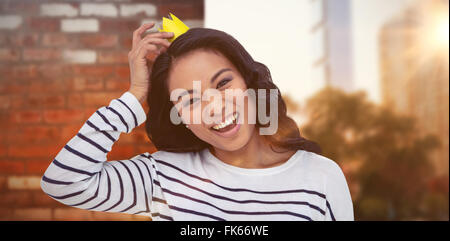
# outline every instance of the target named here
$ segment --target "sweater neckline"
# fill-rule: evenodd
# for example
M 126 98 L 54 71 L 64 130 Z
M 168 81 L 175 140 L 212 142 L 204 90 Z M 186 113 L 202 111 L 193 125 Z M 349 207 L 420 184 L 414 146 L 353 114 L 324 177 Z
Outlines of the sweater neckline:
M 303 151 L 301 150 L 296 151 L 288 160 L 281 164 L 273 167 L 263 168 L 244 168 L 231 165 L 224 162 L 219 159 L 212 154 L 208 148 L 203 149 L 203 155 L 208 162 L 220 168 L 223 168 L 231 172 L 239 174 L 250 175 L 272 175 L 283 171 L 287 169 L 302 158 Z

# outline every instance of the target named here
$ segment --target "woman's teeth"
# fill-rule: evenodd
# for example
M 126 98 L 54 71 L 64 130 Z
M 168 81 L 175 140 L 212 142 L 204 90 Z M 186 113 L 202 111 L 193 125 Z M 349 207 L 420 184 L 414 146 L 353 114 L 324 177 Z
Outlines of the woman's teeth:
M 235 113 L 233 115 L 229 117 L 223 122 L 212 127 L 215 130 L 219 130 L 224 128 L 232 124 L 237 120 L 238 115 L 239 114 Z

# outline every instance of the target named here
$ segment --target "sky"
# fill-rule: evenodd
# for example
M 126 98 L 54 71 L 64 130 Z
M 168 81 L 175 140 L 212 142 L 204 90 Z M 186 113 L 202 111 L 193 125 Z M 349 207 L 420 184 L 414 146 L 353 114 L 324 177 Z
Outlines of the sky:
M 410 0 L 352 0 L 351 8 L 352 18 L 352 23 L 353 55 L 353 77 L 355 89 L 367 90 L 369 99 L 377 103 L 381 103 L 380 83 L 379 58 L 378 35 L 381 27 L 395 15 L 400 12 L 416 0 Z
M 280 5 L 280 1 L 264 0 L 253 0 L 245 1 L 235 0 L 223 1 L 205 0 L 205 27 L 215 28 L 229 33 L 239 41 L 255 60 L 268 66 L 272 74 L 272 78 L 281 91 L 297 97 L 297 100 L 302 100 L 302 97 L 316 90 L 321 86 L 312 81 L 306 80 L 311 78 L 310 41 L 309 36 L 305 34 L 309 31 L 310 26 L 310 22 L 308 10 L 305 6 L 305 1 L 291 0 L 286 0 Z
M 313 3 L 320 1 L 300 0 L 285 0 L 281 1 L 271 0 L 231 0 L 225 1 L 205 0 L 205 27 L 218 29 L 227 32 L 237 39 L 246 49 L 254 59 L 267 65 L 271 71 L 273 80 L 283 94 L 287 94 L 301 104 L 325 85 L 323 71 L 318 71 L 313 66 L 316 57 L 320 54 L 318 48 L 324 44 L 311 34 L 311 28 L 317 20 L 317 12 L 319 8 Z M 350 34 L 352 63 L 350 77 L 353 90 L 363 90 L 367 92 L 369 99 L 376 103 L 381 102 L 378 50 L 378 34 L 382 25 L 410 4 L 416 0 L 350 0 L 350 11 L 342 14 L 350 14 L 351 28 Z

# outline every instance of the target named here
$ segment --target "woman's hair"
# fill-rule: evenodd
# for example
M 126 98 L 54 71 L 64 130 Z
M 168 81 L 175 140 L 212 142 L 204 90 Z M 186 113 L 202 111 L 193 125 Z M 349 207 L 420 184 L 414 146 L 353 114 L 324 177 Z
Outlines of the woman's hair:
M 201 140 L 182 124 L 176 125 L 171 122 L 170 118 L 170 114 L 173 104 L 170 100 L 168 88 L 168 78 L 170 69 L 175 59 L 192 51 L 198 49 L 203 49 L 215 51 L 220 53 L 224 56 L 235 66 L 242 76 L 245 81 L 247 88 L 254 89 L 256 93 L 258 89 L 265 89 L 267 94 L 266 102 L 266 108 L 270 107 L 270 89 L 276 89 L 278 93 L 278 129 L 276 133 L 272 135 L 263 135 L 270 144 L 272 149 L 278 147 L 289 150 L 304 150 L 321 154 L 321 149 L 319 145 L 302 137 L 296 124 L 286 113 L 286 106 L 277 87 L 272 81 L 269 69 L 264 65 L 255 61 L 237 40 L 223 31 L 205 28 L 192 28 L 172 42 L 167 51 L 161 54 L 155 59 L 150 77 L 150 88 L 147 100 L 149 108 L 148 116 L 146 124 L 146 130 L 150 139 L 158 150 L 174 152 L 188 152 L 199 151 L 212 145 Z M 266 127 L 271 124 L 262 125 L 257 119 L 256 128 Z

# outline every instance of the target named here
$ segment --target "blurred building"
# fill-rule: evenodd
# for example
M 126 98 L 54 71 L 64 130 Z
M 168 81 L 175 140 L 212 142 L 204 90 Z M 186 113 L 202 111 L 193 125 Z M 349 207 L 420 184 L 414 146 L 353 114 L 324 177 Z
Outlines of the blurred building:
M 310 0 L 312 11 L 312 26 L 311 28 L 312 42 L 311 46 L 315 48 L 316 55 L 313 60 L 313 72 L 317 72 L 315 76 L 320 76 L 323 78 L 315 81 L 319 81 L 324 85 L 330 85 L 344 90 L 349 92 L 353 91 L 352 74 L 352 38 L 351 33 L 352 29 L 351 24 L 351 0 L 345 0 L 335 1 L 327 0 Z
M 417 117 L 419 130 L 423 130 L 422 134 L 431 133 L 437 135 L 441 141 L 442 147 L 431 155 L 438 174 L 448 174 L 449 162 L 449 53 L 448 30 L 449 26 L 448 9 L 448 0 L 430 0 L 428 1 L 419 1 L 396 16 L 384 25 L 380 34 L 380 63 L 382 100 L 383 104 L 392 108 L 399 113 L 407 114 Z
M 255 60 L 264 64 L 270 69 L 273 79 L 284 95 L 289 95 L 295 103 L 302 104 L 321 89 L 328 84 L 347 90 L 352 88 L 351 19 L 351 0 L 330 1 L 326 0 L 287 0 L 283 1 L 265 0 L 248 0 L 244 1 L 236 0 L 223 1 L 205 0 L 205 27 L 219 29 L 232 35 L 242 44 Z M 234 14 L 230 18 L 230 12 Z

